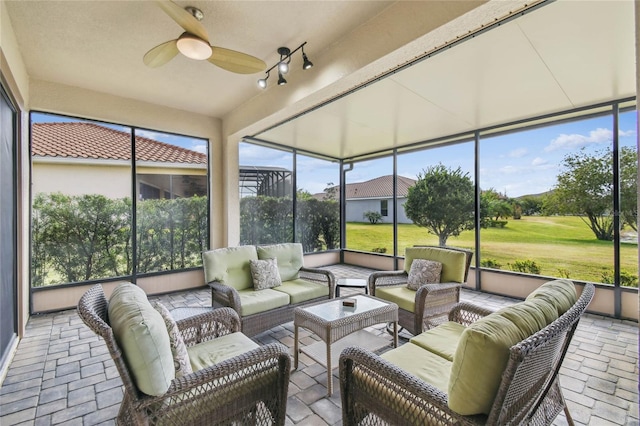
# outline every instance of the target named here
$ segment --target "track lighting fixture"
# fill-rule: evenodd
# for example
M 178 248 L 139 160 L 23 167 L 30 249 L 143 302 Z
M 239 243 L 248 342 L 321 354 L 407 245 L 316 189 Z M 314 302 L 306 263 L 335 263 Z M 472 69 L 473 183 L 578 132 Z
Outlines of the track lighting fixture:
M 276 50 L 280 56 L 279 61 L 267 70 L 264 78 L 258 80 L 257 83 L 259 88 L 264 89 L 267 87 L 267 81 L 272 70 L 277 67 L 278 71 L 278 78 L 277 85 L 283 85 L 287 84 L 287 80 L 282 75 L 288 73 L 289 69 L 289 65 L 291 61 L 291 57 L 296 51 L 301 50 L 303 62 L 303 71 L 313 67 L 313 63 L 308 58 L 304 51 L 304 45 L 307 43 L 305 42 L 292 51 L 286 47 L 280 47 Z

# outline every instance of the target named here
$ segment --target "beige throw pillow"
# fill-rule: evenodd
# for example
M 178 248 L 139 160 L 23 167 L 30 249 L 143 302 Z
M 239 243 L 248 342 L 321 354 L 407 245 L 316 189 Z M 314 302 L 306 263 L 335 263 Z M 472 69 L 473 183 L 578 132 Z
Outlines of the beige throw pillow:
M 160 313 L 165 323 L 169 337 L 170 345 L 175 368 L 175 377 L 181 377 L 190 374 L 193 372 L 185 343 L 179 330 L 177 324 L 166 307 L 157 301 L 153 306 Z
M 276 287 L 281 285 L 282 283 L 278 268 L 276 259 L 266 259 L 262 260 L 250 260 L 250 267 L 255 290 L 262 290 Z
M 413 259 L 408 277 L 407 288 L 417 291 L 421 285 L 428 284 L 439 283 L 442 270 L 442 263 L 434 261 L 422 259 Z

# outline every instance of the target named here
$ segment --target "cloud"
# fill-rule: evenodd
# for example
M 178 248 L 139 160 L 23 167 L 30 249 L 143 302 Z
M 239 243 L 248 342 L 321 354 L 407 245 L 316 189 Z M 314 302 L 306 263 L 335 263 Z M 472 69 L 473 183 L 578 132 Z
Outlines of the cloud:
M 197 142 L 193 144 L 190 149 L 196 152 L 203 153 L 201 154 L 206 154 L 207 152 L 207 144 L 205 143 L 201 143 Z
M 540 157 L 537 157 L 532 160 L 531 165 L 535 167 L 536 166 L 544 165 L 548 163 L 548 160 L 546 160 Z
M 575 134 L 561 134 L 550 142 L 550 144 L 544 148 L 545 153 L 561 149 L 575 149 L 595 144 L 599 144 L 610 143 L 613 138 L 613 132 L 609 129 L 599 128 L 589 132 L 589 135 Z
M 528 154 L 528 150 L 525 148 L 520 148 L 510 151 L 507 155 L 508 157 L 513 158 L 520 158 L 525 156 Z
M 629 130 L 627 131 L 619 130 L 619 137 L 628 137 L 633 136 L 636 134 L 635 130 Z

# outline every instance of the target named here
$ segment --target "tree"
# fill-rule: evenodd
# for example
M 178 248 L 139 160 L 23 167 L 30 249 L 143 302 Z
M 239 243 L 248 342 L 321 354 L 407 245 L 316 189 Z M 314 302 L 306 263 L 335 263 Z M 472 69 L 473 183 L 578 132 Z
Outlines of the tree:
M 509 216 L 513 215 L 514 209 L 513 203 L 506 196 L 499 193 L 494 189 L 492 188 L 481 192 L 481 222 L 484 227 L 490 226 L 493 220 L 494 222 L 500 220 L 501 218 L 506 220 Z
M 637 231 L 638 183 L 638 156 L 636 150 L 628 147 L 623 147 L 620 151 L 620 200 L 621 219 L 623 223 L 629 226 L 635 231 Z
M 609 241 L 613 239 L 613 187 L 612 152 L 608 149 L 589 154 L 583 149 L 576 153 L 567 154 L 563 160 L 564 170 L 557 177 L 557 182 L 552 195 L 547 200 L 546 210 L 556 211 L 561 214 L 578 215 L 591 229 L 598 240 Z
M 522 214 L 526 216 L 530 216 L 540 214 L 542 211 L 542 203 L 543 205 L 542 197 L 524 196 L 519 200 L 522 210 Z
M 426 228 L 428 232 L 438 236 L 440 246 L 444 246 L 450 236 L 458 236 L 462 231 L 472 229 L 474 224 L 474 186 L 468 174 L 463 172 L 459 167 L 454 171 L 440 164 L 428 168 L 418 175 L 418 179 L 415 185 L 409 188 L 407 199 L 404 208 L 408 218 L 412 220 L 416 225 Z

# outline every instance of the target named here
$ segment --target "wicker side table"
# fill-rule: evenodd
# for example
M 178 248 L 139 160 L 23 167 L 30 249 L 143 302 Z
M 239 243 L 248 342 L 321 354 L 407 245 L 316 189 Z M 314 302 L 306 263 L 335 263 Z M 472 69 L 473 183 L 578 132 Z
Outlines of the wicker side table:
M 398 305 L 366 295 L 359 295 L 351 298 L 356 300 L 357 306 L 353 308 L 343 307 L 342 302 L 346 297 L 331 300 L 306 307 L 294 309 L 294 369 L 298 367 L 299 352 L 303 352 L 319 363 L 327 367 L 327 386 L 328 396 L 332 395 L 332 367 L 336 362 L 332 358 L 338 358 L 343 347 L 350 346 L 358 346 L 373 350 L 378 349 L 389 344 L 388 340 L 367 332 L 364 328 L 381 323 L 393 323 L 393 347 L 397 347 L 397 335 Z M 300 349 L 299 344 L 299 327 L 306 328 L 317 335 L 323 341 Z M 332 345 L 347 336 L 349 337 L 335 345 L 335 356 L 332 352 Z

